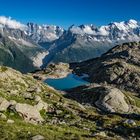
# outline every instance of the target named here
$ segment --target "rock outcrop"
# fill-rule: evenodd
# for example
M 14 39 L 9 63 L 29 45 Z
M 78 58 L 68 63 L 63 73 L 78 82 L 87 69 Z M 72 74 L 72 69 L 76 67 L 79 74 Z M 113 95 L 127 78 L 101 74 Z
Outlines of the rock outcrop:
M 71 64 L 71 66 L 74 70 L 73 71 L 81 76 L 83 72 L 84 73 L 88 74 L 90 76 L 87 78 L 85 78 L 89 81 L 95 83 L 100 83 L 98 84 L 105 83 L 114 86 L 118 87 L 118 88 L 126 90 L 140 94 L 140 43 L 136 42 L 132 42 L 130 43 L 125 43 L 119 46 L 117 46 L 110 50 L 106 53 L 101 56 L 101 57 L 94 59 L 89 60 L 84 62 L 73 64 Z
M 100 94 L 99 98 L 95 103 L 95 105 L 99 108 L 104 111 L 114 113 L 112 112 L 116 113 L 114 112 L 119 113 L 128 113 L 129 111 L 129 106 L 125 100 L 125 97 L 123 93 L 118 89 L 117 88 L 105 87 L 104 90 L 100 91 L 99 90 Z
M 16 112 L 17 112 L 23 117 L 25 121 L 39 123 L 43 122 L 43 118 L 41 116 L 38 110 L 33 106 L 26 104 L 17 103 L 15 107 Z
M 71 89 L 66 91 L 67 93 L 65 96 L 68 98 L 74 99 L 82 104 L 90 106 L 96 107 L 102 111 L 102 112 L 111 113 L 128 114 L 134 113 L 138 113 L 139 115 L 140 107 L 140 106 L 137 106 L 136 102 L 140 102 L 140 99 L 137 97 L 136 99 L 135 95 L 130 95 L 116 88 L 110 86 L 95 84 L 90 84 L 88 85 L 79 87 Z
M 65 77 L 73 71 L 70 69 L 69 68 L 69 64 L 65 63 L 61 63 L 61 62 L 56 64 L 54 63 L 50 63 L 47 67 L 42 70 L 37 70 L 39 71 L 32 72 L 34 78 L 39 80 L 43 80 L 42 81 L 47 79 L 48 78 L 53 78 L 55 79 L 59 78 L 63 78 Z
M 0 97 L 0 111 L 6 111 L 10 104 L 5 98 Z

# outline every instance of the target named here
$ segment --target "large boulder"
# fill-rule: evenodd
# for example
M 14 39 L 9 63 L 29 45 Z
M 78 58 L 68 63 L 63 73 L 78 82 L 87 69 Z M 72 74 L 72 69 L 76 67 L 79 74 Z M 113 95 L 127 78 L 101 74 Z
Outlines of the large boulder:
M 108 86 L 104 88 L 104 92 L 103 90 L 102 92 L 99 97 L 99 98 L 95 103 L 95 105 L 99 108 L 104 111 L 114 113 L 112 112 L 121 113 L 125 113 L 129 112 L 129 106 L 125 100 L 125 96 L 124 95 L 119 89 L 115 88 L 113 88 Z
M 5 98 L 0 97 L 0 111 L 6 111 L 10 104 Z
M 35 135 L 37 136 L 34 136 L 30 139 L 33 140 L 45 140 L 44 136 L 40 135 Z
M 32 106 L 33 105 L 25 104 L 17 103 L 15 107 L 16 111 L 25 119 L 23 120 L 34 123 L 40 123 L 44 120 L 43 119 L 40 114 L 36 107 Z
M 39 95 L 37 95 L 35 96 L 35 100 L 37 103 L 34 107 L 39 111 L 41 111 L 43 108 L 45 111 L 49 111 L 48 110 L 49 105 L 47 103 L 43 101 Z

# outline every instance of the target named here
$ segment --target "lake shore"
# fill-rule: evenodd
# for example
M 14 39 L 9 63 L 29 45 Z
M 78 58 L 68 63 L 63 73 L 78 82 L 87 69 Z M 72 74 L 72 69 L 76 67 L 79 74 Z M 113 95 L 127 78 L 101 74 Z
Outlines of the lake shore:
M 69 64 L 65 63 L 57 63 L 59 64 L 50 63 L 48 67 L 42 70 L 39 70 L 33 73 L 32 74 L 35 79 L 43 81 L 50 78 L 55 79 L 63 78 L 70 74 L 71 72 L 72 74 L 72 70 L 69 68 Z

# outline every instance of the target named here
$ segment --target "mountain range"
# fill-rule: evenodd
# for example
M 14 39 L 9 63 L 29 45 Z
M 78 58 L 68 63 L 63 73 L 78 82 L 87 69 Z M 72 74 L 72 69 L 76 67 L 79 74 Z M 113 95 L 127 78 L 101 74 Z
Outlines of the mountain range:
M 32 71 L 41 67 L 45 67 L 49 62 L 65 62 L 69 63 L 74 62 L 80 62 L 89 59 L 97 57 L 104 53 L 116 45 L 123 44 L 121 43 L 135 41 L 140 41 L 140 24 L 138 21 L 132 20 L 120 22 L 113 22 L 105 26 L 97 27 L 93 25 L 83 25 L 77 26 L 71 25 L 67 30 L 55 25 L 40 25 L 32 23 L 22 24 L 19 22 L 10 18 L 5 17 L 1 16 L 0 19 L 0 49 L 3 51 L 0 51 L 0 64 L 3 65 L 10 66 L 14 68 L 23 72 L 27 72 Z M 22 66 L 20 65 L 22 62 Z

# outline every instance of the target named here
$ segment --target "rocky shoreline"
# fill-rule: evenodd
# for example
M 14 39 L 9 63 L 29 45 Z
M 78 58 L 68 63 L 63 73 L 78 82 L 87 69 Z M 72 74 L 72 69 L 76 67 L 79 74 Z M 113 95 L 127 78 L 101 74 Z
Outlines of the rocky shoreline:
M 66 77 L 66 76 L 72 72 L 73 71 L 69 68 L 69 64 L 65 63 L 60 63 L 56 64 L 52 63 L 47 66 L 49 67 L 42 69 L 44 70 L 39 70 L 31 73 L 35 79 L 43 81 L 50 78 L 53 79 L 57 79 Z

